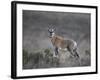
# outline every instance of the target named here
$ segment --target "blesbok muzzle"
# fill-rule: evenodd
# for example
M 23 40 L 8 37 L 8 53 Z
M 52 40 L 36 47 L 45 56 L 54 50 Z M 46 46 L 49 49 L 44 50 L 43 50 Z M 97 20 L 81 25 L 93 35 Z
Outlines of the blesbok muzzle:
M 50 33 L 49 36 L 51 38 L 52 38 L 53 32 L 48 32 Z

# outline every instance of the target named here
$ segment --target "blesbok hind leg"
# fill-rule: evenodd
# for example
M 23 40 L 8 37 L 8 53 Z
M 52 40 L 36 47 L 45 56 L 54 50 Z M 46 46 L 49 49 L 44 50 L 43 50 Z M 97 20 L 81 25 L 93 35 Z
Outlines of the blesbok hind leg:
M 67 49 L 71 54 L 73 56 L 74 56 L 73 53 L 73 52 L 68 46 Z
M 75 57 L 79 58 L 79 56 L 76 50 L 78 49 L 73 49 L 69 47 L 67 47 L 68 51 L 70 52 L 73 57 Z
M 80 57 L 77 51 L 77 49 L 74 49 L 76 50 L 72 50 L 74 51 L 74 55 L 78 61 L 80 66 L 81 64 L 81 62 Z
M 74 51 L 73 49 L 74 55 L 75 57 L 80 58 L 78 53 L 76 48 Z
M 68 49 L 68 50 L 71 54 L 71 56 L 72 56 L 78 60 L 79 65 L 81 65 L 79 54 L 77 53 L 77 49 L 73 50 L 72 49 Z

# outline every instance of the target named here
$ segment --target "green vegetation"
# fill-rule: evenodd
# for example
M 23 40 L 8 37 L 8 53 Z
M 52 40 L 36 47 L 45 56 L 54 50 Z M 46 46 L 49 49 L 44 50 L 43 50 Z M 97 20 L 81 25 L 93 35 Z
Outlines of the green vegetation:
M 90 55 L 90 51 L 89 50 L 85 50 L 85 54 L 88 55 Z
M 34 51 L 31 53 L 26 52 L 28 51 L 23 50 L 23 68 L 26 69 L 31 67 L 32 68 L 46 68 L 59 66 L 59 62 L 58 58 L 54 58 L 53 55 L 53 54 L 50 49 L 45 49 L 42 51 L 34 52 Z M 30 64 L 31 64 L 31 65 L 30 66 Z
M 70 54 L 68 57 L 68 53 L 60 55 L 60 57 L 53 57 L 53 52 L 51 52 L 52 50 L 48 48 L 46 49 L 39 50 L 41 49 L 37 50 L 33 50 L 33 52 L 29 53 L 28 51 L 24 50 L 23 51 L 23 69 L 34 69 L 43 68 L 47 68 L 62 67 L 68 67 L 83 66 L 87 66 L 91 65 L 90 62 L 90 51 L 89 50 L 85 50 L 84 54 L 80 55 L 80 64 L 82 65 L 79 65 L 79 61 L 77 61 L 73 56 L 72 58 Z
M 26 64 L 28 61 L 28 52 L 24 50 L 23 51 L 23 64 Z

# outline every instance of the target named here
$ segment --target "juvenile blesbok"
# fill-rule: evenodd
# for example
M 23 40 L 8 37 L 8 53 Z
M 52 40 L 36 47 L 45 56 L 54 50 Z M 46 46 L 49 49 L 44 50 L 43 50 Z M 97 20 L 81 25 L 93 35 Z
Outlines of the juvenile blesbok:
M 72 56 L 77 57 L 75 58 L 79 58 L 79 56 L 77 52 L 77 43 L 73 40 L 67 40 L 62 37 L 55 34 L 55 28 L 49 28 L 48 30 L 50 34 L 50 36 L 49 36 L 51 40 L 52 44 L 54 47 L 54 51 L 55 51 L 54 55 L 56 58 L 57 54 L 58 56 L 59 50 L 66 50 L 70 52 Z

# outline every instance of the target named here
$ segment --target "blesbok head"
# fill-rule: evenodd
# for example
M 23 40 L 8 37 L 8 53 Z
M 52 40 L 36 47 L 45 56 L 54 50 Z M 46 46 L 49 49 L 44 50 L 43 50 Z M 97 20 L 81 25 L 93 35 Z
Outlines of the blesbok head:
M 51 28 L 51 26 L 48 30 L 49 34 L 49 37 L 53 37 L 53 36 L 55 33 L 55 28 Z

